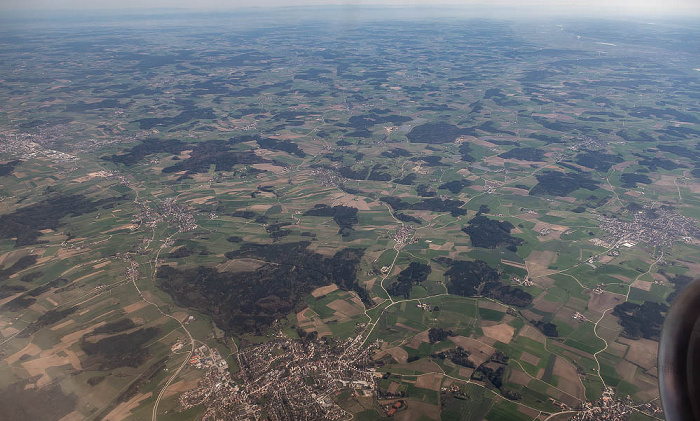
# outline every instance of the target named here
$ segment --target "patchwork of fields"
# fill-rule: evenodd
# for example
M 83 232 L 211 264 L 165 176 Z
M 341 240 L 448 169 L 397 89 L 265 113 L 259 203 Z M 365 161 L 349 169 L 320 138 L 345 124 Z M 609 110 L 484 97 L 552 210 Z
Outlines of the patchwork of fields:
M 700 122 L 697 24 L 673 19 L 658 25 L 590 19 L 519 21 L 451 16 L 420 18 L 409 12 L 361 11 L 350 24 L 324 8 L 306 15 L 300 11 L 158 17 L 134 23 L 126 18 L 53 21 L 0 22 L 0 62 L 0 266 L 0 404 L 7 419 L 90 420 L 288 419 L 515 420 L 583 419 L 609 397 L 634 413 L 629 419 L 660 419 L 656 358 L 661 325 L 669 305 L 700 268 Z M 294 378 L 288 357 L 305 373 Z M 280 382 L 258 389 L 266 375 Z M 221 386 L 240 394 L 218 398 Z M 314 363 L 336 362 L 332 372 Z

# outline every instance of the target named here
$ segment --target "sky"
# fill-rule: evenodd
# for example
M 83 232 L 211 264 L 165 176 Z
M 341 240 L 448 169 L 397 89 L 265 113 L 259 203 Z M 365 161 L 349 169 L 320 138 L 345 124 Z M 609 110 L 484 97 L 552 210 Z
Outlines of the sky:
M 160 8 L 178 8 L 198 10 L 231 9 L 246 7 L 312 6 L 327 5 L 370 6 L 376 5 L 409 6 L 457 5 L 464 6 L 484 5 L 506 7 L 536 7 L 556 10 L 575 9 L 592 11 L 614 10 L 633 13 L 642 12 L 658 12 L 667 13 L 691 11 L 700 13 L 700 0 L 0 0 L 0 9 L 31 10 L 118 10 Z

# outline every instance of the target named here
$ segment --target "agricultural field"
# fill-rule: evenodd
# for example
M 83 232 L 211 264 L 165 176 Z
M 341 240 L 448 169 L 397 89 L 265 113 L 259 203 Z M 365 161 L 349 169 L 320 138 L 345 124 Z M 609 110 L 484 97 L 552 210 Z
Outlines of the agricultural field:
M 661 419 L 656 360 L 661 327 L 669 305 L 700 269 L 700 70 L 700 33 L 696 21 L 676 19 L 649 25 L 633 20 L 564 19 L 538 20 L 477 19 L 461 12 L 422 18 L 413 10 L 360 9 L 351 23 L 340 18 L 345 8 L 154 16 L 137 19 L 100 17 L 0 19 L 0 67 L 0 337 L 0 405 L 9 420 L 381 419 L 422 420 L 582 419 L 594 409 L 615 401 L 641 419 Z

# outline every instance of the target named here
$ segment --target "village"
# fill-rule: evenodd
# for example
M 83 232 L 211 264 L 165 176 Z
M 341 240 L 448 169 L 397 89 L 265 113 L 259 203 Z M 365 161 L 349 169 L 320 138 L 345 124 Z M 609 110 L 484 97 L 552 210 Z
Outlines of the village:
M 612 388 L 607 386 L 599 400 L 592 402 L 585 402 L 581 408 L 579 408 L 579 412 L 571 418 L 571 421 L 625 421 L 634 412 L 640 412 L 654 417 L 661 413 L 661 408 L 652 402 L 647 403 L 640 405 L 634 405 L 629 396 L 623 399 L 616 397 Z
M 337 420 L 347 418 L 348 414 L 334 402 L 333 397 L 342 389 L 352 389 L 356 395 L 374 396 L 376 374 L 370 367 L 370 355 L 376 344 L 362 347 L 360 336 L 335 344 L 331 344 L 322 339 L 292 340 L 279 333 L 275 340 L 248 348 L 238 354 L 240 370 L 235 379 L 231 376 L 226 362 L 217 351 L 204 345 L 196 349 L 190 360 L 192 367 L 208 371 L 196 388 L 181 395 L 180 403 L 185 410 L 203 404 L 207 408 L 202 420 L 239 419 L 253 420 L 263 418 L 274 421 L 305 419 Z
M 627 220 L 599 215 L 598 218 L 601 228 L 609 233 L 610 239 L 606 242 L 612 244 L 620 243 L 626 247 L 632 247 L 638 242 L 644 242 L 652 246 L 671 247 L 677 241 L 682 240 L 686 242 L 692 242 L 694 238 L 700 238 L 700 229 L 694 219 L 678 214 L 669 207 L 662 206 L 655 209 L 645 208 L 634 213 L 632 220 Z

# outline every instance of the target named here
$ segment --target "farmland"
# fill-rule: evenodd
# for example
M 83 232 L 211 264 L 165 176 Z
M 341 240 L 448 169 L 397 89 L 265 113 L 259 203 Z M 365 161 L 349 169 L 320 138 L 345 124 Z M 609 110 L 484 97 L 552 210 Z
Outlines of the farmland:
M 236 14 L 157 17 L 136 24 L 120 16 L 104 26 L 100 16 L 64 21 L 0 22 L 0 33 L 14 41 L 0 44 L 0 159 L 0 400 L 13 419 L 167 420 L 243 418 L 274 419 L 383 419 L 389 414 L 400 420 L 540 419 L 582 416 L 605 395 L 645 420 L 659 417 L 656 357 L 661 322 L 675 296 L 700 268 L 700 183 L 700 123 L 697 24 L 675 19 L 659 25 L 579 19 L 521 22 L 456 15 L 422 19 L 413 12 L 362 11 L 350 25 L 339 21 L 334 9 L 250 12 Z

